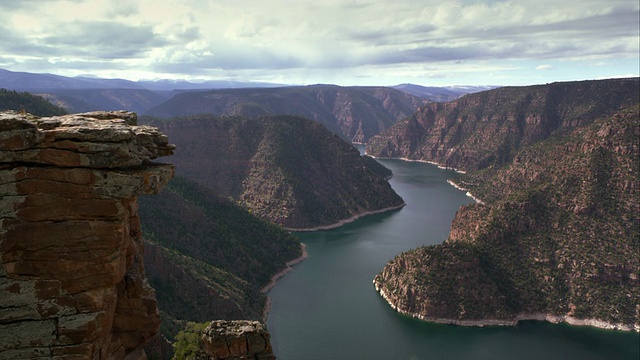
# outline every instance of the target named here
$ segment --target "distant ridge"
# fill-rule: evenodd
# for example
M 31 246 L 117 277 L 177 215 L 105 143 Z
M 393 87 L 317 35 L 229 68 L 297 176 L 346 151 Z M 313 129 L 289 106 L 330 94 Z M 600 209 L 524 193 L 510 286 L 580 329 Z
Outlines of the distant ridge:
M 456 86 L 434 87 L 430 87 L 412 84 L 402 84 L 394 86 L 393 88 L 421 98 L 427 100 L 435 102 L 442 102 L 454 100 L 466 94 L 489 90 L 499 87 L 497 86 Z
M 166 118 L 178 116 L 205 114 L 253 117 L 264 115 L 298 115 L 317 121 L 346 140 L 357 143 L 366 143 L 370 137 L 389 127 L 397 121 L 412 114 L 424 102 L 419 98 L 391 88 L 383 87 L 345 87 L 334 85 L 313 85 L 292 87 L 272 88 L 224 89 L 182 93 L 148 111 L 147 115 Z
M 73 77 L 68 77 L 43 73 L 16 72 L 0 69 L 0 88 L 24 92 L 28 92 L 42 96 L 52 103 L 63 108 L 68 112 L 74 113 L 81 112 L 111 110 L 121 110 L 134 111 L 141 114 L 158 105 L 180 92 L 208 89 L 256 87 L 270 87 L 285 86 L 281 84 L 258 82 L 247 82 L 224 80 L 217 80 L 198 82 L 194 82 L 183 80 L 149 80 L 133 81 L 122 79 L 107 79 L 88 75 Z
M 283 84 L 224 80 L 214 80 L 198 82 L 183 80 L 171 80 L 165 79 L 132 81 L 124 79 L 118 79 L 102 78 L 88 75 L 69 77 L 45 73 L 15 72 L 0 68 L 0 88 L 23 91 L 36 92 L 61 90 L 108 89 L 142 89 L 165 92 L 176 90 L 197 89 L 233 88 L 252 87 L 268 87 L 287 86 Z

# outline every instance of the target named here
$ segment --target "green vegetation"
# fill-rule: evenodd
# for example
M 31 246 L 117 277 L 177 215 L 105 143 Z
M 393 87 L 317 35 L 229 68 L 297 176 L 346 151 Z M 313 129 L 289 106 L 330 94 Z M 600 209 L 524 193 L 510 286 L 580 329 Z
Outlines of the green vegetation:
M 265 127 L 263 140 L 251 161 L 252 168 L 248 177 L 243 181 L 244 192 L 239 200 L 259 216 L 271 219 L 288 227 L 301 228 L 332 224 L 350 217 L 356 213 L 381 209 L 402 204 L 402 199 L 394 192 L 384 178 L 378 174 L 384 171 L 376 167 L 377 174 L 368 167 L 369 162 L 359 155 L 358 150 L 327 131 L 319 124 L 303 118 L 288 116 L 260 118 Z
M 285 268 L 286 262 L 300 256 L 301 250 L 299 241 L 280 227 L 257 218 L 228 200 L 221 198 L 205 188 L 177 175 L 157 196 L 139 198 L 141 220 L 144 233 L 148 240 L 145 255 L 146 272 L 151 284 L 156 290 L 159 307 L 162 312 L 162 332 L 171 341 L 185 321 L 202 322 L 217 319 L 261 319 L 266 298 L 259 290 L 268 284 L 273 275 Z
M 194 359 L 200 350 L 202 341 L 201 338 L 204 331 L 208 325 L 208 323 L 200 323 L 188 322 L 183 330 L 180 331 L 176 336 L 176 341 L 174 344 L 174 349 L 175 351 L 173 359 L 178 360 Z
M 65 110 L 52 104 L 40 96 L 33 95 L 27 92 L 18 92 L 5 89 L 0 89 L 0 111 L 7 110 L 23 111 L 38 116 L 53 116 L 66 114 Z

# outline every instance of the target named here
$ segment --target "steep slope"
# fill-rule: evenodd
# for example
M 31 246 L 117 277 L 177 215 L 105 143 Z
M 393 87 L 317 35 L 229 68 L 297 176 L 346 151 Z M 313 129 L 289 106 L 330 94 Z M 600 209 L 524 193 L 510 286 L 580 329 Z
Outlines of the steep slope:
M 276 115 L 286 114 L 303 116 L 321 123 L 331 131 L 352 142 L 365 143 L 372 136 L 387 128 L 399 120 L 413 113 L 422 103 L 422 99 L 391 88 L 379 87 L 342 87 L 330 85 L 313 85 L 315 86 L 275 88 L 230 89 L 183 93 L 176 96 L 146 113 L 147 115 L 166 118 L 178 116 L 205 114 L 253 117 L 267 114 Z
M 377 212 L 403 206 L 403 201 L 391 188 L 385 178 L 389 175 L 377 167 L 373 170 L 356 149 L 325 129 L 322 125 L 307 119 L 291 116 L 274 116 L 255 119 L 202 117 L 178 118 L 165 123 L 154 122 L 177 143 L 178 149 L 172 161 L 176 165 L 178 174 L 207 187 L 219 195 L 235 199 L 257 216 L 277 223 L 288 228 L 305 229 L 333 226 L 371 212 Z
M 53 105 L 43 98 L 26 92 L 17 92 L 4 89 L 0 89 L 0 111 L 10 110 L 23 111 L 38 116 L 47 116 L 62 115 L 66 113 L 66 112 L 63 108 Z
M 181 321 L 191 321 L 202 322 L 214 319 L 261 319 L 266 299 L 260 290 L 270 282 L 272 276 L 286 268 L 286 262 L 301 256 L 300 244 L 297 239 L 279 227 L 261 220 L 231 202 L 216 195 L 212 191 L 181 177 L 176 177 L 156 197 L 140 199 L 140 212 L 143 216 L 142 224 L 147 240 L 147 251 L 144 258 L 150 283 L 156 289 L 159 307 L 163 314 L 163 332 L 170 340 L 175 335 Z
M 431 161 L 450 167 L 468 171 L 484 168 L 491 165 L 499 166 L 508 163 L 521 148 L 547 138 L 552 134 L 583 125 L 596 118 L 636 103 L 640 95 L 640 80 L 636 78 L 592 81 L 569 82 L 523 87 L 506 87 L 465 96 L 453 102 L 428 104 L 411 116 L 398 122 L 391 128 L 371 139 L 367 145 L 367 153 L 377 157 L 395 157 Z
M 458 185 L 469 188 L 484 201 L 484 205 L 477 204 L 461 208 L 453 222 L 449 239 L 442 245 L 420 248 L 396 257 L 375 277 L 375 286 L 393 307 L 404 313 L 427 320 L 468 325 L 512 324 L 523 319 L 535 319 L 640 331 L 640 204 L 639 184 L 640 140 L 640 113 L 637 105 L 606 117 L 593 120 L 584 117 L 582 122 L 590 124 L 550 138 L 516 153 L 514 162 L 497 171 L 489 169 L 469 174 L 459 181 Z

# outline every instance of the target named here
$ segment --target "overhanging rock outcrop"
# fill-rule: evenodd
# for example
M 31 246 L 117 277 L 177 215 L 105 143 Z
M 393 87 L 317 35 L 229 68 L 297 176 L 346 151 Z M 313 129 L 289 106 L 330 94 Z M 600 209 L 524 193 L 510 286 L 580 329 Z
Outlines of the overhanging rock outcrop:
M 145 358 L 142 345 L 158 332 L 160 322 L 154 291 L 146 282 L 142 260 L 143 245 L 138 216 L 137 195 L 157 193 L 173 175 L 174 170 L 172 165 L 150 163 L 150 159 L 173 154 L 174 147 L 165 136 L 155 128 L 136 125 L 136 114 L 127 112 L 98 112 L 45 118 L 5 111 L 0 117 L 0 358 L 40 358 L 73 359 Z

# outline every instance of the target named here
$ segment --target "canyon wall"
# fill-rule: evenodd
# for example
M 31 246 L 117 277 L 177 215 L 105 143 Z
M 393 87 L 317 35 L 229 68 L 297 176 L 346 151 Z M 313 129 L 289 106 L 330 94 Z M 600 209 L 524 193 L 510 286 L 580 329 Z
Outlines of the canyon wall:
M 587 125 L 595 119 L 636 104 L 640 95 L 639 78 L 590 81 L 562 82 L 543 85 L 516 87 L 505 87 L 468 95 L 449 103 L 433 103 L 423 106 L 414 114 L 397 122 L 391 127 L 371 138 L 367 145 L 367 153 L 376 157 L 404 158 L 434 162 L 443 166 L 468 171 L 480 170 L 492 166 L 502 166 L 510 163 L 521 149 L 558 134 L 563 134 L 577 127 Z
M 155 128 L 136 125 L 136 114 L 125 112 L 99 112 L 43 118 L 12 112 L 0 113 L 0 358 L 40 358 L 73 359 L 146 358 L 142 346 L 158 332 L 160 322 L 154 290 L 147 284 L 142 260 L 143 246 L 138 214 L 137 195 L 157 193 L 173 175 L 173 165 L 149 163 L 149 159 L 172 154 L 175 146 L 168 144 L 168 138 Z
M 640 108 L 638 104 L 610 115 L 590 120 L 588 124 L 525 148 L 517 153 L 513 162 L 503 168 L 472 172 L 452 180 L 480 198 L 484 203 L 462 206 L 454 219 L 449 237 L 443 244 L 415 249 L 404 253 L 389 262 L 374 280 L 376 288 L 396 311 L 425 320 L 464 325 L 512 325 L 521 320 L 542 320 L 615 329 L 640 331 L 640 256 L 638 252 L 640 221 L 639 165 L 640 153 Z
M 414 113 L 423 102 L 420 98 L 391 88 L 381 87 L 344 87 L 333 85 L 313 85 L 312 86 L 269 88 L 222 89 L 205 91 L 197 91 L 178 94 L 169 100 L 148 111 L 147 115 L 166 118 L 204 114 L 239 116 L 252 118 L 261 116 L 282 114 L 306 117 L 319 123 L 348 142 L 366 143 L 368 139 L 386 129 L 397 121 Z

